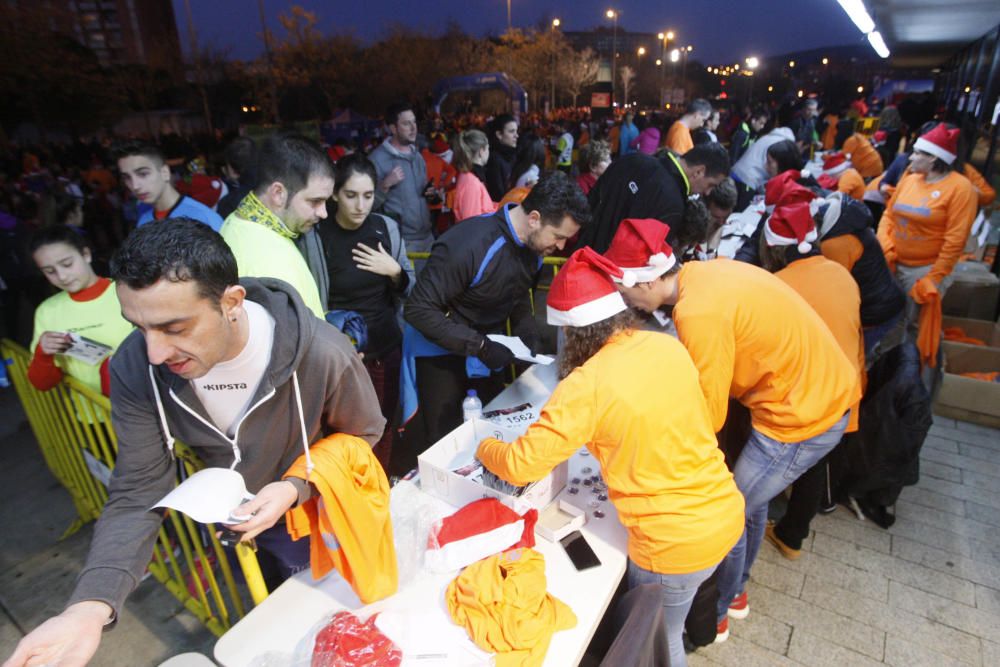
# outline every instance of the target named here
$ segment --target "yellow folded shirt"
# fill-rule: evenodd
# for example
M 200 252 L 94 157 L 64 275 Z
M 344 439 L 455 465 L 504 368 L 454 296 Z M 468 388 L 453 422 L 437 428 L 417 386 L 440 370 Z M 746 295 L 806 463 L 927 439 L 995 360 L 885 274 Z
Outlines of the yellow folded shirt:
M 496 667 L 536 667 L 543 663 L 553 633 L 576 626 L 577 618 L 569 607 L 546 592 L 545 563 L 542 555 L 531 549 L 518 549 L 484 559 L 469 566 L 447 587 L 446 600 L 451 617 L 455 623 L 464 627 L 475 644 L 484 650 L 496 652 Z

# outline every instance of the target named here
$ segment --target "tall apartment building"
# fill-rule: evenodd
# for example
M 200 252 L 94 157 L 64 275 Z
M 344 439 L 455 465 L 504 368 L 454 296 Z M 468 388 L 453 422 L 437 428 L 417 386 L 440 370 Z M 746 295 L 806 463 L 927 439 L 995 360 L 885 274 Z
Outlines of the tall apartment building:
M 102 65 L 129 64 L 140 63 L 178 73 L 183 72 L 183 62 L 176 20 L 172 0 L 59 0 L 53 4 L 62 5 L 61 29 L 68 31 L 82 44 L 94 51 Z

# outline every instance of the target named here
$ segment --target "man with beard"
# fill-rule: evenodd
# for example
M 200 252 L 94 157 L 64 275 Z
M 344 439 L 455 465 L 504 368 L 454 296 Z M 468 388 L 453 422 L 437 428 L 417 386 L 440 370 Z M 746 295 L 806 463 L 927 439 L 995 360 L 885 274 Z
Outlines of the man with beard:
M 321 245 L 312 230 L 319 220 L 327 217 L 326 203 L 333 193 L 334 185 L 332 166 L 327 156 L 316 143 L 304 137 L 291 134 L 276 134 L 269 137 L 262 143 L 259 154 L 257 187 L 245 197 L 237 208 L 226 220 L 220 232 L 236 257 L 240 276 L 277 278 L 290 284 L 296 289 L 308 308 L 320 318 L 324 317 L 328 280 Z
M 427 198 L 434 196 L 435 188 L 428 178 L 426 164 L 416 145 L 417 137 L 417 120 L 410 104 L 401 103 L 390 106 L 384 119 L 390 136 L 369 155 L 376 168 L 378 178 L 375 207 L 399 223 L 407 248 L 412 252 L 428 252 L 434 241 Z
M 407 322 L 403 346 L 402 397 L 404 421 L 418 414 L 407 429 L 407 437 L 393 468 L 402 473 L 410 468 L 417 455 L 463 422 L 461 404 L 468 388 L 475 389 L 485 404 L 503 388 L 502 370 L 514 360 L 511 350 L 489 339 L 486 334 L 503 334 L 509 318 L 513 335 L 518 336 L 533 350 L 537 348 L 539 336 L 528 296 L 544 257 L 562 248 L 590 218 L 588 203 L 577 185 L 563 173 L 555 172 L 542 177 L 520 205 L 506 205 L 493 214 L 477 218 L 449 230 L 439 238 L 405 306 L 404 316 Z

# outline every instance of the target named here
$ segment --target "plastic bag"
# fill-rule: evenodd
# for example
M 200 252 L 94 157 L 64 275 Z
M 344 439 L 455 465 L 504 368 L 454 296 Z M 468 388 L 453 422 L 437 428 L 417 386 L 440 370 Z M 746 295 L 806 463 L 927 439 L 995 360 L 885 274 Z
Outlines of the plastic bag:
M 316 636 L 312 657 L 311 667 L 398 667 L 402 662 L 402 651 L 375 626 L 375 616 L 363 621 L 351 613 L 342 611 L 335 614 L 329 622 Z
M 423 573 L 423 559 L 431 529 L 438 520 L 450 513 L 442 504 L 419 490 L 414 483 L 400 480 L 392 490 L 390 505 L 400 587 L 410 584 Z

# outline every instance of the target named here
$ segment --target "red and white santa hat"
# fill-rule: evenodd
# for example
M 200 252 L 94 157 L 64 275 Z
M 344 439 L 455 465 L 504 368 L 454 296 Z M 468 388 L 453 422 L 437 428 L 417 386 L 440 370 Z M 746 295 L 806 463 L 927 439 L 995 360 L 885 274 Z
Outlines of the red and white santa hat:
M 676 264 L 672 247 L 665 241 L 670 229 L 668 225 L 654 219 L 626 219 L 621 222 L 604 257 L 619 267 L 622 275 L 611 278 L 629 288 L 638 283 L 651 282 L 664 274 Z
M 609 318 L 628 309 L 611 279 L 622 276 L 621 269 L 589 247 L 583 247 L 573 253 L 553 280 L 547 300 L 547 318 L 549 325 L 583 327 Z
M 485 498 L 468 504 L 453 514 L 437 522 L 430 531 L 424 563 L 432 572 L 449 572 L 463 568 L 479 560 L 510 549 L 534 546 L 534 528 L 538 515 L 537 510 L 531 509 L 523 516 L 494 498 Z
M 799 170 L 787 170 L 769 179 L 765 186 L 765 206 L 774 206 L 783 200 L 794 201 L 811 201 L 816 195 L 796 182 L 803 176 Z
M 812 242 L 817 240 L 818 235 L 809 204 L 804 202 L 784 203 L 777 206 L 766 222 L 764 232 L 766 241 L 769 246 L 787 246 L 796 245 L 799 252 L 803 254 L 808 253 L 812 248 Z
M 956 160 L 958 147 L 959 129 L 948 129 L 945 123 L 939 123 L 937 126 L 917 139 L 914 143 L 914 149 L 928 153 L 948 164 L 952 164 Z
M 823 174 L 831 176 L 835 176 L 841 173 L 851 167 L 851 163 L 843 153 L 839 152 L 836 152 L 825 155 L 823 159 Z

